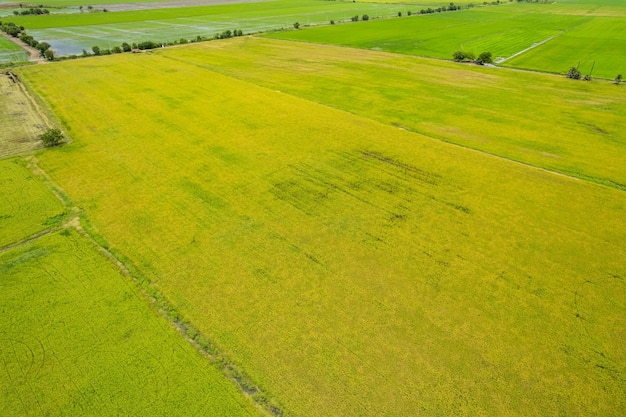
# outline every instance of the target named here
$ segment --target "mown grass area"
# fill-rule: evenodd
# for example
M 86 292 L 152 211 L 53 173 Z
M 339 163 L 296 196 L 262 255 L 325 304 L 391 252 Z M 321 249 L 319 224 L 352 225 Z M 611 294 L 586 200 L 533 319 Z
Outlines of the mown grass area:
M 623 87 L 605 83 L 587 83 L 570 80 L 564 77 L 466 65 L 348 48 L 340 48 L 254 38 L 236 40 L 232 42 L 215 42 L 172 50 L 166 56 L 270 88 L 279 90 L 388 124 L 489 153 L 622 189 L 626 189 L 626 135 L 622 128 L 626 107 Z
M 40 135 L 46 131 L 49 123 L 45 115 L 41 113 L 32 99 L 27 93 L 18 78 L 6 71 L 0 73 L 0 159 L 15 155 L 30 152 L 41 147 Z
M 294 81 L 280 77 L 281 88 L 260 88 L 273 73 L 257 74 L 255 83 L 238 80 L 211 71 L 220 61 L 207 52 L 190 49 L 195 57 L 206 54 L 202 64 L 180 50 L 82 60 L 19 70 L 51 107 L 75 139 L 71 145 L 42 155 L 42 165 L 92 220 L 93 228 L 173 302 L 176 308 L 294 415 L 318 416 L 439 415 L 527 416 L 560 414 L 621 416 L 624 409 L 626 278 L 626 193 L 546 172 L 462 148 L 281 92 L 298 91 L 293 83 L 310 84 L 309 88 L 329 88 L 305 74 L 316 72 L 303 57 L 289 61 L 302 76 Z M 480 80 L 499 76 L 471 68 L 422 65 L 422 74 L 441 79 L 441 70 L 456 71 L 450 89 L 457 89 L 457 80 Z M 412 65 L 380 55 L 390 71 Z M 500 116 L 497 112 L 469 116 L 477 125 Z M 565 95 L 592 104 L 575 86 Z M 318 46 L 316 59 L 323 63 L 330 49 Z M 506 86 L 513 94 L 527 83 Z M 342 58 L 349 50 L 338 48 L 331 52 Z M 345 66 L 367 71 L 347 58 Z M 337 84 L 333 93 L 343 95 L 344 85 Z M 370 107 L 383 105 L 372 99 Z
M 120 275 L 116 266 L 99 254 L 94 245 L 71 228 L 41 238 L 36 241 L 0 254 L 0 309 L 3 319 L 0 323 L 0 414 L 7 416 L 48 415 L 52 416 L 135 415 L 167 416 L 176 415 L 247 416 L 259 415 L 252 406 L 223 375 L 181 338 L 178 333 L 148 307 L 148 302 L 129 279 Z M 0 166 L 0 174 L 7 175 L 6 166 Z
M 523 4 L 506 4 L 496 7 L 483 7 L 460 11 L 413 16 L 398 19 L 362 22 L 358 24 L 313 28 L 307 30 L 283 32 L 269 35 L 274 38 L 313 42 L 379 50 L 446 59 L 452 59 L 453 52 L 459 50 L 473 52 L 477 55 L 485 51 L 491 52 L 495 58 L 508 58 L 529 48 L 535 48 L 507 62 L 507 65 L 537 70 L 563 73 L 580 62 L 588 69 L 595 60 L 594 76 L 612 79 L 619 73 L 626 72 L 626 53 L 618 46 L 622 44 L 626 25 L 626 7 L 620 17 L 589 16 L 581 12 L 595 8 L 588 5 L 565 5 L 583 9 L 578 13 L 569 13 L 558 4 Z
M 52 227 L 57 226 L 63 221 L 65 212 L 63 205 L 25 166 L 20 159 L 5 159 L 0 161 L 0 198 L 0 248 L 23 240 Z

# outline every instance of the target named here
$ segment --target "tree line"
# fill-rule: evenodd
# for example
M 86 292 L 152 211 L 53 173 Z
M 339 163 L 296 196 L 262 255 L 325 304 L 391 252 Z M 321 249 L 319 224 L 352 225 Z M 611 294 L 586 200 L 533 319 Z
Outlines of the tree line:
M 0 30 L 1 30 L 11 36 L 19 39 L 27 45 L 37 49 L 40 51 L 42 57 L 48 60 L 54 60 L 55 56 L 54 52 L 51 48 L 51 45 L 46 42 L 39 42 L 25 32 L 24 26 L 19 26 L 14 23 L 10 22 L 4 23 L 0 22 Z

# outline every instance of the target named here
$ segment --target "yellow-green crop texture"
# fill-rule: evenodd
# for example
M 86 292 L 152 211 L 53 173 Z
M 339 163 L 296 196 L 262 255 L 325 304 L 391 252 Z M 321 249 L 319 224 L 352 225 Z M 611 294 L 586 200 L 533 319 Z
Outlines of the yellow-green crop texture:
M 622 127 L 626 116 L 626 97 L 623 87 L 605 83 L 585 83 L 554 76 L 472 66 L 369 51 L 249 38 L 227 43 L 215 42 L 172 50 L 168 56 L 228 75 L 289 93 L 385 123 L 461 145 L 540 167 L 626 190 L 626 133 Z
M 131 415 L 170 416 L 174 415 L 247 416 L 257 415 L 251 405 L 224 376 L 182 339 L 178 333 L 150 309 L 147 301 L 128 278 L 121 276 L 114 265 L 99 254 L 94 245 L 70 228 L 0 254 L 0 311 L 3 318 L 0 322 L 0 415 L 5 416 L 58 416 Z
M 480 153 L 284 93 L 296 88 L 285 79 L 283 87 L 270 89 L 222 75 L 208 68 L 218 65 L 211 54 L 192 50 L 207 61 L 188 63 L 184 53 L 173 51 L 91 59 L 21 69 L 21 74 L 54 110 L 74 139 L 72 145 L 42 155 L 42 166 L 65 189 L 112 248 L 124 254 L 198 328 L 295 416 L 435 416 L 624 415 L 625 400 L 626 326 L 626 193 Z M 496 75 L 456 67 L 457 76 L 478 80 Z M 304 75 L 296 82 L 314 84 L 302 59 L 291 62 Z M 249 53 L 234 46 L 232 53 Z
M 0 160 L 0 221 L 0 248 L 13 244 L 33 236 L 40 232 L 60 224 L 64 217 L 65 210 L 61 202 L 26 168 L 21 160 L 15 159 Z

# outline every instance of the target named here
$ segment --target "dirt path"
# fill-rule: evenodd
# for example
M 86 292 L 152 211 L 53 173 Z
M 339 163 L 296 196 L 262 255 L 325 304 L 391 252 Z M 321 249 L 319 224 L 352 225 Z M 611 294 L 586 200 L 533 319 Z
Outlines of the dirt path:
M 29 53 L 29 61 L 34 62 L 44 62 L 42 57 L 40 51 L 26 44 L 19 39 L 11 36 L 1 31 L 0 30 L 0 35 L 4 36 L 7 39 L 20 47 Z

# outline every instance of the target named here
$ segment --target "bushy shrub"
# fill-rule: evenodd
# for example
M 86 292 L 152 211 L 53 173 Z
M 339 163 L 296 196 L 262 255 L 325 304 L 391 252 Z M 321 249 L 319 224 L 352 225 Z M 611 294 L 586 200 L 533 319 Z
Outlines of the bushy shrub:
M 62 132 L 58 129 L 48 129 L 45 133 L 41 135 L 41 139 L 43 143 L 44 147 L 48 148 L 60 145 L 64 139 Z
M 581 74 L 579 70 L 575 67 L 571 67 L 567 74 L 566 75 L 567 78 L 579 80 L 581 78 Z

